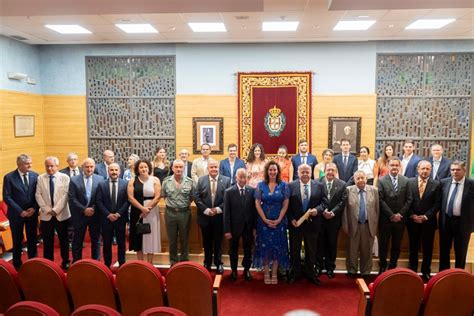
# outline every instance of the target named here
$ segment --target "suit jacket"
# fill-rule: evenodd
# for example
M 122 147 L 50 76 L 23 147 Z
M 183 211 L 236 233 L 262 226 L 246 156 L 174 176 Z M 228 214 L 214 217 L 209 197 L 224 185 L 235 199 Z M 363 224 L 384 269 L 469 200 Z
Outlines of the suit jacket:
M 200 177 L 206 175 L 208 175 L 207 162 L 201 157 L 194 159 L 192 163 L 191 174 L 192 179 L 194 183 L 197 183 Z
M 39 176 L 36 189 L 36 200 L 40 208 L 39 213 L 40 219 L 43 221 L 50 221 L 53 216 L 46 214 L 52 210 L 57 214 L 55 218 L 59 221 L 63 221 L 69 219 L 71 215 L 68 205 L 68 194 L 70 179 L 66 174 L 58 172 L 55 174 L 54 191 L 53 197 L 54 201 L 54 207 L 50 207 L 52 206 L 50 194 L 49 175 L 45 173 Z
M 112 208 L 112 201 L 111 197 L 112 193 L 110 189 L 110 180 L 105 180 L 99 183 L 98 186 L 96 198 L 96 205 L 102 220 L 108 220 L 106 217 L 112 213 L 116 213 L 120 214 L 120 218 L 116 221 L 126 222 L 128 215 L 128 209 L 130 204 L 128 200 L 127 190 L 128 182 L 124 180 L 119 178 L 117 183 L 116 202 L 116 208 L 114 211 Z
M 422 198 L 420 198 L 419 193 L 419 188 L 418 177 L 409 179 L 408 183 L 409 189 L 411 193 L 412 198 L 412 202 L 407 217 L 410 217 L 412 215 L 425 215 L 428 219 L 428 223 L 429 223 L 435 226 L 437 225 L 436 220 L 436 214 L 440 208 L 441 198 L 441 189 L 440 182 L 435 180 L 431 178 L 428 179 L 426 185 Z
M 450 167 L 452 162 L 451 160 L 444 157 L 443 156 L 436 174 L 434 178 L 433 179 L 434 167 L 433 162 L 433 158 L 432 156 L 428 158 L 428 160 L 432 165 L 432 170 L 430 176 L 432 179 L 440 181 L 443 179 L 450 177 Z
M 299 165 L 303 164 L 302 163 L 302 158 L 300 153 L 297 153 L 299 154 L 293 156 L 291 159 L 292 164 L 294 169 L 293 180 L 295 180 L 299 179 L 297 170 L 298 170 Z M 314 179 L 313 172 L 315 167 L 318 163 L 317 158 L 313 155 L 307 152 L 306 163 L 307 164 L 311 166 L 311 175 L 312 179 Z
M 66 168 L 59 170 L 59 172 L 65 174 L 69 177 L 71 177 L 71 171 L 70 167 L 66 167 Z M 77 175 L 82 175 L 83 173 L 81 169 L 82 168 L 78 168 L 79 170 L 79 174 Z
M 90 207 L 94 208 L 96 212 L 95 212 L 94 216 L 97 216 L 96 201 L 96 196 L 99 183 L 105 179 L 101 176 L 93 173 L 92 178 L 92 184 L 91 197 L 89 203 L 87 201 L 85 185 L 84 180 L 84 176 L 79 175 L 71 178 L 69 188 L 69 205 L 71 213 L 73 220 L 78 220 L 80 221 L 85 219 L 84 212 L 86 208 Z
M 38 205 L 35 198 L 36 189 L 38 174 L 33 171 L 28 171 L 28 190 L 25 189 L 22 179 L 16 168 L 15 170 L 5 175 L 3 182 L 3 198 L 8 207 L 7 218 L 13 222 L 23 220 L 19 213 L 29 208 L 34 208 L 36 211 L 32 217 L 38 217 Z
M 417 169 L 417 167 L 420 160 L 421 162 L 421 158 L 415 154 L 413 154 L 406 167 L 403 175 L 408 178 L 412 178 L 418 176 Z M 403 158 L 403 156 L 401 156 L 400 159 L 401 161 Z
M 331 220 L 326 220 L 327 222 L 333 224 L 338 228 L 340 227 L 342 220 L 342 215 L 345 209 L 346 199 L 347 201 L 347 196 L 346 183 L 340 179 L 334 178 L 333 181 L 330 193 L 330 198 L 328 198 L 328 204 L 327 208 L 331 213 L 331 211 L 335 214 L 334 218 L 330 219 Z M 323 191 L 327 198 L 329 195 L 327 189 L 327 179 L 324 177 L 321 182 L 323 186 Z
M 192 162 L 186 161 L 187 168 L 185 176 L 190 177 L 188 178 L 192 178 L 191 174 L 192 166 Z M 169 175 L 173 175 L 174 173 L 172 169 L 171 167 Z M 174 160 L 172 164 L 171 162 L 171 166 L 172 166 L 174 162 Z
M 246 225 L 252 229 L 256 229 L 257 213 L 254 196 L 255 189 L 247 185 L 245 187 L 245 197 L 241 199 L 239 189 L 237 185 L 233 185 L 225 191 L 223 216 L 224 220 L 224 233 L 230 232 L 233 237 L 241 235 Z
M 311 221 L 308 221 L 313 228 L 317 229 L 321 224 L 321 215 L 327 207 L 327 197 L 324 193 L 324 189 L 322 184 L 315 180 L 310 180 L 309 184 L 311 189 L 309 202 L 308 209 L 313 208 L 317 208 L 318 216 L 314 217 L 310 217 Z M 290 191 L 289 204 L 287 212 L 287 217 L 290 224 L 287 226 L 291 229 L 299 229 L 301 226 L 297 228 L 293 227 L 291 223 L 292 220 L 297 220 L 305 214 L 303 207 L 302 197 L 300 187 L 300 180 L 296 180 L 289 183 Z
M 353 177 L 354 173 L 358 170 L 358 161 L 356 157 L 352 154 L 349 154 L 348 159 L 348 161 L 346 167 L 344 167 L 343 158 L 343 154 L 339 154 L 334 157 L 333 161 L 336 165 L 338 170 L 339 175 L 339 179 L 343 180 L 345 182 L 349 185 L 353 184 Z
M 343 213 L 342 226 L 344 231 L 348 236 L 350 238 L 354 238 L 358 228 L 359 212 L 359 190 L 357 186 L 354 185 L 347 187 L 347 201 L 344 214 Z M 370 185 L 366 185 L 366 207 L 367 219 L 369 227 L 369 231 L 372 238 L 375 238 L 377 233 L 379 218 L 379 198 L 378 189 Z
M 398 175 L 398 192 L 395 192 L 393 186 L 392 181 L 390 175 L 387 175 L 379 179 L 378 186 L 380 205 L 380 212 L 381 210 L 380 219 L 382 221 L 390 221 L 390 217 L 395 214 L 400 213 L 403 217 L 404 222 L 409 215 L 408 211 L 412 202 L 412 196 L 411 192 L 408 187 L 408 178 L 400 175 Z
M 200 226 L 205 226 L 208 224 L 212 217 L 203 213 L 208 208 L 212 208 L 211 186 L 209 176 L 205 175 L 200 177 L 196 186 L 195 193 L 195 202 L 197 206 L 197 221 Z M 222 211 L 224 207 L 224 200 L 225 190 L 230 187 L 230 179 L 225 176 L 219 175 L 217 181 L 216 194 L 214 203 L 214 207 L 219 207 Z M 222 219 L 222 213 L 221 213 L 214 216 Z
M 460 228 L 463 233 L 474 232 L 474 180 L 466 177 L 464 182 L 464 186 L 461 205 L 461 209 Z M 439 222 L 440 228 L 445 226 L 445 217 L 450 187 L 453 180 L 450 176 L 449 178 L 443 179 L 441 183 L 442 191 L 441 212 L 439 216 Z
M 246 167 L 245 162 L 241 159 L 237 157 L 236 157 L 233 168 L 232 177 L 231 174 L 231 169 L 230 165 L 229 158 L 220 161 L 219 170 L 219 174 L 230 178 L 231 182 L 231 185 L 234 185 L 236 183 L 235 176 L 236 172 L 239 168 L 243 168 L 246 169 Z

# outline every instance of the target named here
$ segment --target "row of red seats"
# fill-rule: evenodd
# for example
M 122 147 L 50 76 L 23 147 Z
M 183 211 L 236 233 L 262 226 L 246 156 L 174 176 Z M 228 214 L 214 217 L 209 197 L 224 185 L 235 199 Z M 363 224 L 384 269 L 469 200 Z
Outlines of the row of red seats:
M 208 271 L 202 266 L 192 262 L 181 262 L 170 268 L 166 274 L 166 278 L 162 276 L 159 270 L 149 263 L 141 261 L 129 261 L 118 269 L 115 276 L 103 263 L 89 259 L 85 259 L 78 261 L 71 266 L 67 274 L 55 263 L 43 258 L 34 258 L 25 262 L 17 273 L 9 262 L 0 259 L 0 313 L 4 313 L 9 307 L 23 299 L 42 303 L 51 307 L 62 316 L 71 315 L 72 311 L 82 306 L 92 304 L 98 304 L 109 307 L 127 316 L 139 315 L 146 310 L 153 307 L 164 306 L 173 307 L 191 316 L 209 316 L 218 314 L 218 299 L 221 276 L 217 275 L 214 281 Z
M 400 315 L 409 316 L 444 316 L 448 315 L 455 316 L 474 316 L 474 276 L 463 269 L 449 269 L 438 273 L 425 284 L 419 275 L 411 270 L 403 268 L 397 268 L 385 272 L 378 276 L 373 283 L 367 285 L 363 279 L 356 279 L 361 295 L 358 316 L 396 316 Z

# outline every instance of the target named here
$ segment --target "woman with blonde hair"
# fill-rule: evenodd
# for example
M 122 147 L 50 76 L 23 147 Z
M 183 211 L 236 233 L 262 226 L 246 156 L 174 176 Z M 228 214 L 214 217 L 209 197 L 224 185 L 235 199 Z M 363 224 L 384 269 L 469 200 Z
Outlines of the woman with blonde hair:
M 389 173 L 388 164 L 388 160 L 394 153 L 394 146 L 389 143 L 384 146 L 381 157 L 379 158 L 375 164 L 374 169 L 374 186 L 377 186 L 378 180 L 379 178 L 384 176 L 388 174 Z
M 165 178 L 170 174 L 170 167 L 171 165 L 167 158 L 167 153 L 166 149 L 162 146 L 159 146 L 156 151 L 155 153 L 155 157 L 153 161 L 153 175 L 159 179 L 161 184 Z

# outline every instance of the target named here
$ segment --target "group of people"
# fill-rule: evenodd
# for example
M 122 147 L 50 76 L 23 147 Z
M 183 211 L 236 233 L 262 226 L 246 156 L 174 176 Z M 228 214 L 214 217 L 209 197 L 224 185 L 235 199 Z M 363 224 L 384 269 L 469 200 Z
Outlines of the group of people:
M 210 270 L 214 264 L 218 273 L 223 273 L 222 244 L 224 237 L 230 244 L 231 280 L 237 280 L 238 250 L 241 239 L 244 252 L 242 263 L 246 280 L 252 280 L 251 268 L 263 269 L 265 284 L 278 284 L 278 270 L 288 270 L 290 283 L 304 276 L 315 284 L 320 284 L 319 275 L 325 270 L 329 278 L 335 277 L 338 233 L 341 227 L 347 235 L 346 266 L 349 276 L 360 272 L 364 277 L 372 271 L 372 247 L 377 235 L 380 272 L 397 267 L 402 237 L 407 226 L 410 241 L 409 268 L 418 271 L 418 253 L 422 244 L 423 256 L 421 271 L 425 280 L 430 278 L 435 229 L 440 228 L 440 271 L 450 267 L 450 252 L 454 240 L 455 267 L 464 268 L 470 235 L 474 230 L 474 182 L 466 177 L 466 165 L 461 161 L 451 161 L 443 156 L 443 147 L 437 143 L 431 147 L 432 156 L 425 160 L 414 154 L 414 141 L 406 140 L 401 158 L 396 156 L 393 145 L 386 145 L 380 158 L 376 161 L 369 158 L 369 147 L 361 147 L 358 158 L 351 153 L 350 140 L 341 139 L 341 153 L 336 155 L 329 149 L 323 150 L 321 163 L 310 153 L 307 141 L 300 140 L 297 153 L 290 160 L 286 146 L 280 146 L 275 159 L 268 159 L 261 144 L 253 144 L 245 161 L 237 157 L 237 144 L 228 145 L 228 157 L 220 162 L 210 157 L 210 144 L 201 144 L 201 156 L 190 163 L 188 150 L 179 151 L 179 159 L 168 162 L 166 148 L 158 148 L 153 162 L 131 154 L 126 171 L 114 158 L 114 153 L 107 149 L 103 154 L 103 162 L 96 165 L 93 159 L 86 158 L 79 169 L 77 155 L 69 154 L 67 168 L 58 171 L 59 160 L 55 157 L 45 158 L 45 173 L 39 176 L 31 170 L 31 157 L 21 154 L 17 160 L 18 168 L 4 177 L 3 197 L 8 206 L 14 245 L 13 262 L 16 267 L 21 266 L 21 246 L 24 225 L 26 229 L 29 258 L 36 255 L 37 216 L 40 216 L 45 258 L 53 259 L 54 230 L 59 236 L 63 268 L 67 269 L 69 260 L 67 228 L 71 220 L 73 229 L 72 251 L 73 262 L 82 258 L 82 244 L 87 227 L 91 236 L 92 258 L 100 260 L 100 232 L 102 232 L 104 262 L 110 267 L 112 240 L 117 239 L 119 264 L 125 263 L 125 234 L 127 220 L 129 224 L 129 249 L 136 251 L 139 259 L 153 261 L 153 254 L 161 251 L 158 201 L 165 198 L 165 222 L 169 243 L 169 257 L 171 265 L 189 259 L 188 240 L 191 216 L 190 205 L 193 200 L 197 207 L 197 221 L 201 230 L 204 250 L 204 266 Z M 300 256 L 304 241 L 304 263 Z

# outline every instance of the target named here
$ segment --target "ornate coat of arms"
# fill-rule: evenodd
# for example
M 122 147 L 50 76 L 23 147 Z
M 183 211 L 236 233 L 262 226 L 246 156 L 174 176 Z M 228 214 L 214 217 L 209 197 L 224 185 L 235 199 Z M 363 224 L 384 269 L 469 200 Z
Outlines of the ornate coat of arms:
M 278 107 L 277 109 L 276 104 L 273 108 L 269 109 L 269 110 L 264 119 L 264 124 L 265 128 L 269 134 L 270 137 L 278 137 L 282 133 L 285 128 L 286 124 L 286 117 L 282 111 Z

